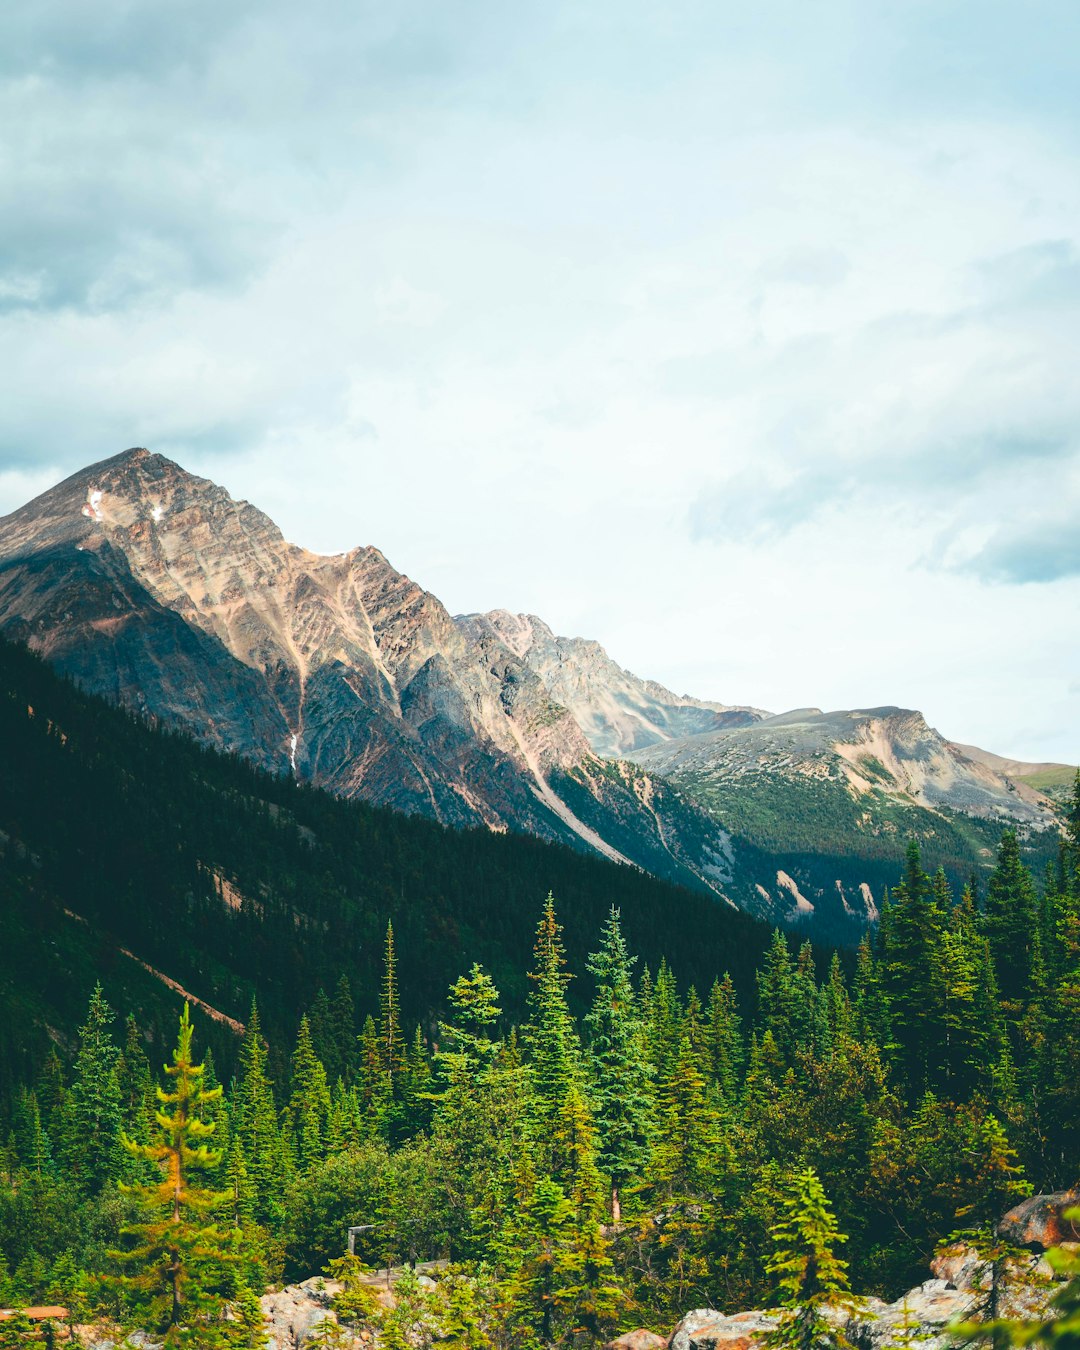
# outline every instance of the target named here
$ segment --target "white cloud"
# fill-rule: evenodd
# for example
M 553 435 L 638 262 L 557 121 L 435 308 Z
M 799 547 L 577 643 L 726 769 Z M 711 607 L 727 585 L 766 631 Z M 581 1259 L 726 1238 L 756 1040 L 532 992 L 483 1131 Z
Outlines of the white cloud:
M 156 11 L 109 2 L 87 23 L 71 0 L 29 6 L 0 39 L 0 108 L 16 128 L 0 170 L 5 265 L 0 276 L 0 511 L 54 478 L 133 443 L 148 443 L 264 507 L 298 541 L 327 552 L 371 541 L 456 610 L 502 605 L 541 612 L 559 629 L 599 636 L 624 664 L 694 692 L 767 705 L 919 704 L 950 735 L 1008 753 L 1077 757 L 1080 713 L 1064 684 L 1080 653 L 1062 617 L 1077 600 L 1071 544 L 1080 404 L 1072 369 L 1080 308 L 1080 205 L 1068 45 L 1002 6 L 863 8 L 767 3 L 751 14 L 697 2 L 544 7 L 321 4 L 315 18 L 283 4 Z M 1043 63 L 1038 89 L 1017 52 Z M 964 64 L 941 63 L 963 36 Z M 1059 37 L 1074 20 L 1055 6 Z

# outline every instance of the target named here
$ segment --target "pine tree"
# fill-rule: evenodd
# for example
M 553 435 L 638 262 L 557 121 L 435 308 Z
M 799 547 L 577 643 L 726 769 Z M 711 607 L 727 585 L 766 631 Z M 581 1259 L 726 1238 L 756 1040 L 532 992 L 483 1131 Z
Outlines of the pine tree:
M 240 1051 L 240 1075 L 235 1094 L 235 1132 L 243 1150 L 246 1169 L 255 1197 L 255 1216 L 259 1223 L 273 1227 L 282 1217 L 282 1195 L 284 1188 L 284 1159 L 272 1086 L 267 1071 L 267 1050 L 262 1034 L 258 1009 L 254 1001 Z
M 159 1171 L 159 1182 L 125 1187 L 148 1217 L 121 1230 L 133 1245 L 114 1255 L 129 1272 L 117 1281 L 127 1294 L 136 1324 L 144 1330 L 164 1335 L 164 1346 L 209 1350 L 230 1344 L 230 1325 L 223 1317 L 232 1282 L 232 1268 L 236 1259 L 230 1235 L 217 1227 L 209 1217 L 228 1203 L 228 1194 L 198 1188 L 193 1176 L 220 1162 L 220 1156 L 207 1143 L 215 1128 L 206 1118 L 207 1108 L 221 1088 L 207 1092 L 203 1084 L 203 1066 L 192 1061 L 192 1028 L 186 1003 L 171 1064 L 166 1067 L 170 1088 L 157 1090 L 160 1108 L 156 1115 L 156 1139 L 148 1145 L 124 1137 L 124 1148 Z
M 651 1098 L 649 1091 L 649 1068 L 641 1052 L 643 1031 L 638 1018 L 631 978 L 633 959 L 629 955 L 621 929 L 619 910 L 612 908 L 605 926 L 600 950 L 589 957 L 587 967 L 596 979 L 596 992 L 590 1013 L 586 1017 L 595 1085 L 593 1095 L 598 1146 L 597 1163 L 610 1179 L 611 1221 L 618 1226 L 621 1220 L 620 1189 L 643 1170 L 648 1157 Z
M 824 1315 L 825 1308 L 851 1311 L 858 1305 L 850 1292 L 846 1264 L 833 1250 L 847 1239 L 839 1230 L 815 1169 L 809 1168 L 793 1176 L 790 1193 L 782 1201 L 782 1216 L 770 1231 L 773 1250 L 766 1262 L 766 1270 L 776 1278 L 782 1311 L 778 1326 L 768 1335 L 766 1343 L 775 1350 L 813 1350 L 822 1345 L 844 1345 L 845 1339 L 831 1328 Z
M 308 1021 L 305 1016 L 301 1021 L 291 1064 L 291 1092 L 287 1110 L 295 1159 L 301 1170 L 306 1170 L 321 1161 L 324 1157 L 331 1102 L 325 1071 L 314 1050 Z
M 120 1175 L 122 1157 L 120 1141 L 123 1112 L 117 1072 L 119 1053 L 109 1034 L 114 1015 L 104 997 L 101 986 L 97 984 L 91 997 L 86 1023 L 81 1028 L 73 1082 L 66 1101 L 64 1145 L 67 1162 L 81 1189 L 87 1194 L 96 1195 Z
M 529 1051 L 529 1078 L 534 1139 L 547 1168 L 553 1163 L 551 1142 L 562 1110 L 579 1075 L 579 1050 L 576 1033 L 566 1000 L 567 976 L 563 969 L 565 961 L 560 925 L 556 921 L 553 898 L 550 894 L 545 902 L 534 946 L 535 969 L 529 975 L 534 984 L 529 996 L 531 1015 L 526 1031 Z

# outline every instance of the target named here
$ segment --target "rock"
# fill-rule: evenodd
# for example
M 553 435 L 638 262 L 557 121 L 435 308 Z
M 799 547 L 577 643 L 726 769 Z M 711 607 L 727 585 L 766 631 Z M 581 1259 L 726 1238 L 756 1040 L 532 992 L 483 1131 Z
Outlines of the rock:
M 976 1249 L 967 1244 L 955 1243 L 940 1249 L 929 1264 L 933 1275 L 951 1287 L 964 1292 L 982 1292 L 989 1288 L 992 1275 L 992 1263 L 980 1255 Z
M 1080 1221 L 1071 1221 L 1064 1218 L 1063 1211 L 1080 1206 L 1080 1188 L 1068 1191 L 1030 1197 L 1007 1212 L 998 1224 L 997 1233 L 1013 1245 L 1030 1247 L 1039 1252 L 1062 1243 L 1080 1241 Z
M 605 1350 L 665 1350 L 667 1343 L 665 1338 L 649 1330 L 643 1328 L 639 1328 L 623 1334 L 611 1341 L 605 1346 Z
M 331 1309 L 332 1298 L 342 1287 L 335 1282 L 314 1278 L 263 1296 L 260 1301 L 266 1323 L 267 1337 L 267 1350 L 299 1350 L 309 1341 L 316 1330 L 323 1322 L 337 1320 Z
M 849 1319 L 845 1329 L 850 1340 L 861 1350 L 882 1350 L 886 1347 L 905 1342 L 922 1350 L 945 1350 L 952 1342 L 945 1329 L 952 1320 L 967 1316 L 977 1310 L 980 1296 L 951 1287 L 944 1279 L 936 1278 L 926 1282 L 892 1304 L 884 1305 L 875 1300 L 866 1300 L 861 1314 Z
M 710 1309 L 700 1309 L 686 1314 L 675 1329 L 667 1343 L 670 1350 L 748 1350 L 761 1345 L 765 1336 L 776 1324 L 776 1314 L 756 1311 L 726 1315 Z

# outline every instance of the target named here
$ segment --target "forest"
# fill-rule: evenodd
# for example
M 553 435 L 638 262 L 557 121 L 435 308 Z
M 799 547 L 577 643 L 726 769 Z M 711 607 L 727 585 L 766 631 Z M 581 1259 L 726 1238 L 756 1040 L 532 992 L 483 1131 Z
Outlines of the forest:
M 84 1320 L 92 1310 L 190 1345 L 262 1343 L 252 1299 L 267 1285 L 328 1272 L 343 1279 L 342 1316 L 374 1317 L 358 1269 L 448 1258 L 434 1313 L 415 1284 L 382 1321 L 386 1345 L 423 1345 L 423 1317 L 435 1318 L 441 1342 L 464 1347 L 598 1345 L 621 1327 L 673 1325 L 687 1308 L 766 1306 L 782 1292 L 784 1215 L 800 1193 L 831 1223 L 834 1284 L 893 1297 L 919 1279 L 936 1244 L 958 1232 L 987 1237 L 996 1218 L 1022 1196 L 1077 1183 L 1080 1161 L 1080 774 L 1056 861 L 1037 879 L 1025 868 L 1015 831 L 1004 831 L 990 878 L 954 894 L 943 871 L 929 876 L 912 841 L 882 908 L 881 923 L 850 964 L 774 932 L 749 986 L 719 968 L 707 984 L 680 983 L 666 959 L 651 968 L 630 951 L 617 903 L 597 927 L 583 974 L 568 972 L 559 899 L 538 906 L 522 1011 L 508 1014 L 493 973 L 473 960 L 449 982 L 439 1018 L 431 1025 L 405 1015 L 399 975 L 407 952 L 391 921 L 383 934 L 377 1006 L 363 1014 L 347 974 L 313 993 L 287 1044 L 268 1036 L 256 1001 L 247 1012 L 234 1071 L 222 1076 L 211 1051 L 194 1046 L 186 1009 L 167 1073 L 149 1061 L 144 1027 L 111 1007 L 107 985 L 93 990 L 70 1058 L 51 1048 L 6 1095 L 0 1139 L 0 1304 L 59 1303 Z M 184 1176 L 184 1302 L 162 1272 L 163 1223 L 181 1215 L 180 1189 L 161 1173 L 173 1157 Z M 363 1224 L 355 1261 L 345 1256 L 346 1231 Z M 211 1315 L 224 1299 L 240 1311 L 224 1324 Z

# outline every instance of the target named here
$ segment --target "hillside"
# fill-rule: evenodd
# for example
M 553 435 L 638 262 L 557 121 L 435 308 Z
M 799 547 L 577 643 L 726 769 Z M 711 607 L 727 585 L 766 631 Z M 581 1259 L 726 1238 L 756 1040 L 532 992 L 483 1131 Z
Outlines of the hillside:
M 169 979 L 221 1014 L 242 1024 L 256 991 L 271 1039 L 283 1044 L 320 986 L 331 990 L 344 972 L 362 1011 L 375 1008 L 385 924 L 392 919 L 397 935 L 406 1016 L 431 1022 L 449 983 L 478 959 L 495 974 L 512 1016 L 522 1009 L 535 918 L 549 889 L 558 897 L 572 971 L 580 974 L 610 904 L 620 904 L 634 946 L 654 968 L 664 954 L 681 977 L 704 988 L 725 967 L 744 985 L 768 935 L 763 927 L 710 897 L 663 883 L 644 873 L 521 834 L 448 829 L 426 819 L 339 798 L 262 770 L 132 716 L 76 689 L 23 647 L 0 644 L 0 947 L 7 954 L 0 970 L 0 1058 L 8 1073 L 40 1051 L 47 1032 L 65 1042 L 83 1014 L 94 980 L 101 978 L 115 1004 L 171 1035 L 178 996 Z M 203 1029 L 226 1066 L 234 1055 L 235 1029 L 202 1013 Z
M 371 545 L 328 557 L 291 544 L 265 513 L 159 455 L 135 448 L 82 470 L 0 521 L 0 633 L 26 643 L 86 689 L 247 760 L 267 773 L 461 829 L 527 833 L 642 870 L 768 921 L 811 930 L 820 942 L 854 943 L 872 922 L 905 836 L 914 835 L 956 881 L 987 864 L 1002 823 L 1017 823 L 1033 861 L 1052 853 L 1058 823 L 1053 799 L 1061 766 L 1020 766 L 946 741 L 916 712 L 892 708 L 771 716 L 754 707 L 680 695 L 620 667 L 595 640 L 558 635 L 538 617 L 499 610 L 457 617 Z

